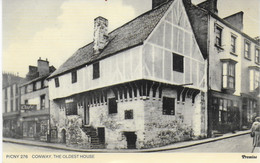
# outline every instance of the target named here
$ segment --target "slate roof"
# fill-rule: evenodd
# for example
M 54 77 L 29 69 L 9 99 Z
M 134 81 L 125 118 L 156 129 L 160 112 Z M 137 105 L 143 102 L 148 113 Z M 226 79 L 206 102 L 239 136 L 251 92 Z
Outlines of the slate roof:
M 161 5 L 141 15 L 129 22 L 109 33 L 109 42 L 107 46 L 103 50 L 100 54 L 94 55 L 93 50 L 93 42 L 79 49 L 68 59 L 53 73 L 50 75 L 49 79 L 61 74 L 68 72 L 73 69 L 89 64 L 101 59 L 112 55 L 124 50 L 140 45 L 144 42 L 159 22 L 174 0 L 169 0 L 168 2 Z

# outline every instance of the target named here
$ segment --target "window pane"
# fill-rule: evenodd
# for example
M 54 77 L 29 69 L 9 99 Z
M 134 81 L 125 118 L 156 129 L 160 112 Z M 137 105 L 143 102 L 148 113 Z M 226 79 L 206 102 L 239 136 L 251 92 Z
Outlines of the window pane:
M 184 65 L 183 67 L 184 61 L 183 62 L 184 58 L 184 57 L 173 53 L 172 57 L 173 55 L 173 71 L 182 72 L 184 72 Z
M 227 63 L 223 63 L 223 75 L 227 75 Z
M 227 88 L 227 76 L 223 76 L 223 88 Z
M 111 98 L 108 100 L 108 104 L 109 114 L 117 113 L 117 103 L 115 98 Z
M 163 97 L 163 115 L 175 115 L 175 99 L 173 98 Z

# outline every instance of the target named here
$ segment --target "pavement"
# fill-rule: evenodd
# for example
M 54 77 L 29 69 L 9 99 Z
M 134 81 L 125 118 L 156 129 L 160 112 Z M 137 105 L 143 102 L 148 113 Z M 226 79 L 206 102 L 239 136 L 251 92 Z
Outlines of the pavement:
M 62 150 L 67 151 L 78 152 L 99 153 L 134 153 L 151 152 L 155 152 L 171 150 L 175 150 L 194 146 L 204 144 L 221 140 L 239 136 L 249 134 L 251 130 L 248 130 L 244 131 L 238 131 L 235 133 L 228 133 L 218 137 L 202 139 L 200 140 L 194 140 L 182 142 L 175 143 L 170 145 L 148 149 L 122 149 L 118 150 L 100 149 L 82 149 L 71 147 L 69 147 L 64 144 L 52 143 L 42 142 L 30 140 L 19 139 L 7 138 L 3 138 L 3 142 L 14 143 L 24 145 L 34 146 Z

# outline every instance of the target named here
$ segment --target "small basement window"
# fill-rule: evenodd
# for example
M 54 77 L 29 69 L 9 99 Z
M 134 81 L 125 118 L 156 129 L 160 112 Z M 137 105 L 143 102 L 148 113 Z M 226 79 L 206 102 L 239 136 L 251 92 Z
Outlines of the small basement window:
M 125 119 L 133 119 L 133 110 L 125 110 Z
M 175 115 L 175 100 L 174 98 L 164 97 L 163 98 L 163 115 Z
M 184 63 L 184 57 L 180 55 L 173 53 L 172 57 L 173 59 L 173 71 L 175 71 L 183 73 L 184 71 L 184 65 L 183 67 Z
M 108 110 L 109 108 L 108 112 L 109 110 L 109 114 L 117 113 L 117 105 L 116 98 L 112 98 L 108 99 Z

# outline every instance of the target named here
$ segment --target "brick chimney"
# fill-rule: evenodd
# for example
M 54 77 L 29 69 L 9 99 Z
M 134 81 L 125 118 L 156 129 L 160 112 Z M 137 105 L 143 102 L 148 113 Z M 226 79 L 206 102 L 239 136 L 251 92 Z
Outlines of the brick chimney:
M 154 8 L 168 1 L 169 0 L 152 0 L 152 8 Z
M 217 15 L 218 13 L 217 4 L 217 0 L 206 0 L 206 1 L 199 4 L 198 5 L 198 6 L 207 10 Z
M 245 14 L 241 11 L 242 12 L 239 12 L 224 18 L 224 20 L 228 22 L 232 25 L 238 29 L 242 31 L 243 29 L 243 14 Z
M 108 25 L 108 21 L 107 19 L 100 16 L 94 19 L 94 48 L 93 46 L 94 50 L 94 54 L 99 54 L 101 50 L 103 50 L 106 45 L 107 45 L 108 41 L 108 29 L 107 31 Z
M 39 58 L 37 64 L 39 75 L 40 76 L 47 75 L 49 72 L 49 62 L 46 58 L 46 60 L 41 60 L 43 59 Z

